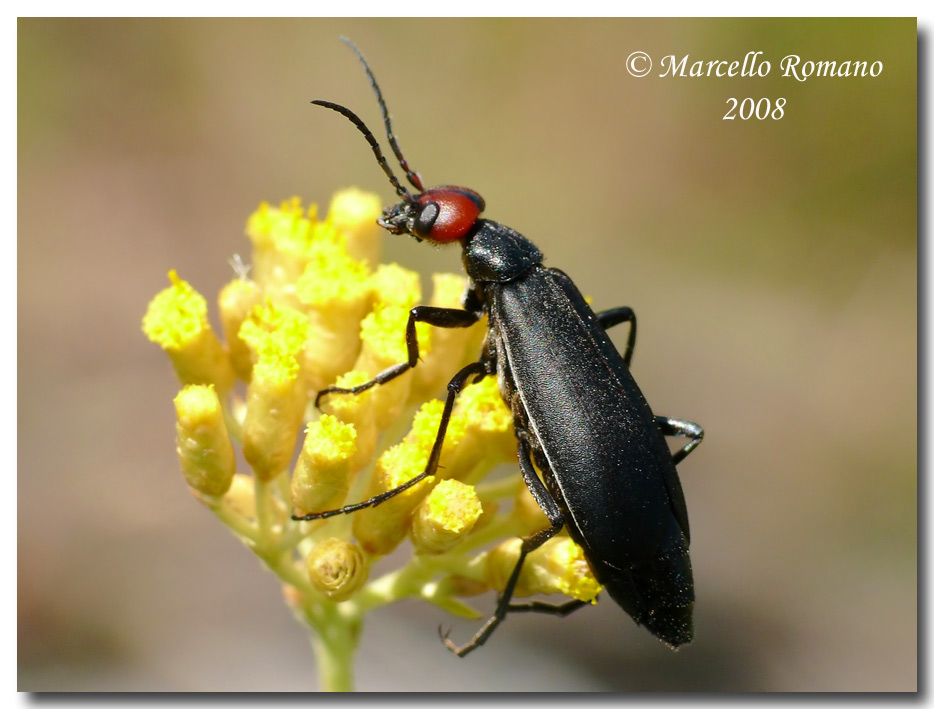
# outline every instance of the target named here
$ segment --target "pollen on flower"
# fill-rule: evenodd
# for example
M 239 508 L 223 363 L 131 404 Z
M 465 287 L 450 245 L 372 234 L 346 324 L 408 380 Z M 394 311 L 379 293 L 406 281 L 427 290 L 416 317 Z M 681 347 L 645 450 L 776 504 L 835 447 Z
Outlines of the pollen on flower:
M 410 480 L 423 472 L 428 462 L 429 448 L 416 442 L 405 441 L 391 448 L 379 458 L 378 465 L 381 469 L 378 475 L 381 491 L 391 490 Z M 434 476 L 430 476 L 422 482 L 429 486 L 434 480 Z M 409 490 L 416 490 L 417 486 Z
M 317 249 L 329 246 L 344 249 L 346 240 L 345 235 L 336 229 L 332 223 L 318 220 L 316 205 L 312 204 L 307 211 L 303 210 L 300 199 L 296 197 L 281 203 L 277 209 L 264 202 L 248 220 L 246 230 L 254 245 L 253 255 L 254 279 L 264 287 L 268 296 L 289 302 L 293 295 L 296 281 Z
M 353 526 L 354 535 L 367 552 L 373 554 L 386 554 L 396 547 L 405 537 L 412 512 L 434 484 L 435 476 L 429 476 L 410 488 L 390 498 L 378 506 L 361 510 L 354 515 Z M 424 447 L 408 441 L 404 441 L 387 450 L 377 461 L 372 479 L 367 491 L 368 498 L 398 487 L 414 478 L 425 470 L 428 460 L 428 453 Z
M 449 550 L 458 544 L 473 528 L 483 511 L 480 501 L 473 487 L 455 480 L 442 480 L 419 505 L 413 517 L 411 535 L 416 549 L 424 553 L 439 554 Z
M 422 405 L 414 417 L 410 433 L 408 438 L 422 446 L 427 454 L 433 445 L 438 433 L 439 426 L 444 407 L 444 402 L 440 400 L 432 400 Z M 459 444 L 465 433 L 466 427 L 466 421 L 464 417 L 459 415 L 452 415 L 449 420 L 445 438 L 445 447 L 455 448 Z
M 486 432 L 505 433 L 511 437 L 513 429 L 513 418 L 512 413 L 503 400 L 495 377 L 489 376 L 465 388 L 461 393 L 457 402 L 457 410 L 471 426 Z
M 172 285 L 162 291 L 151 301 L 143 322 L 144 332 L 150 340 L 167 350 L 180 349 L 200 336 L 203 330 L 210 328 L 207 317 L 207 301 L 189 283 L 180 279 L 174 269 L 168 273 Z
M 286 469 L 291 458 L 304 411 L 306 399 L 306 391 L 299 381 L 300 366 L 293 355 L 270 347 L 265 349 L 253 369 L 251 380 L 247 390 L 247 406 L 243 426 L 243 452 L 247 461 L 262 480 L 270 480 Z
M 453 458 L 448 459 L 452 472 L 444 471 L 443 477 L 455 477 L 465 482 L 476 483 L 498 464 L 505 462 L 514 462 L 516 458 L 516 439 L 514 434 L 512 414 L 500 396 L 495 377 L 489 376 L 464 388 L 455 403 L 453 420 L 459 420 L 463 429 L 463 436 Z
M 149 339 L 161 347 L 170 357 L 180 381 L 185 384 L 213 384 L 222 392 L 228 391 L 233 384 L 234 374 L 227 354 L 207 320 L 207 302 L 191 285 L 178 277 L 173 269 L 169 274 L 172 285 L 159 293 L 150 303 L 142 322 L 143 331 Z
M 296 296 L 303 305 L 310 307 L 326 307 L 337 301 L 359 300 L 368 296 L 370 291 L 369 269 L 364 262 L 351 258 L 343 248 L 331 244 L 320 246 L 314 249 L 312 256 L 295 285 Z
M 394 264 L 381 264 L 370 278 L 370 285 L 377 304 L 384 306 L 399 306 L 407 311 L 421 302 L 422 296 L 420 278 L 418 273 Z
M 325 415 L 307 427 L 305 440 L 291 481 L 292 501 L 295 512 L 298 516 L 334 508 L 342 504 L 348 491 L 353 467 L 353 458 L 357 451 L 357 433 L 352 425 L 343 423 L 333 416 Z
M 582 549 L 570 538 L 562 537 L 550 540 L 552 544 L 543 555 L 543 563 L 547 563 L 556 580 L 556 588 L 563 594 L 578 600 L 593 602 L 601 589 L 600 585 L 593 576 Z
M 361 349 L 352 369 L 365 372 L 372 377 L 386 369 L 406 361 L 408 357 L 405 335 L 409 314 L 407 309 L 397 306 L 378 307 L 362 321 L 360 331 Z M 377 427 L 384 428 L 399 416 L 411 396 L 413 377 L 408 372 L 387 383 L 374 388 L 372 399 Z M 430 349 L 430 327 L 419 322 L 416 326 L 420 356 L 427 354 Z
M 240 327 L 239 336 L 250 348 L 258 360 L 270 358 L 296 357 L 301 352 L 306 340 L 308 328 L 307 318 L 300 312 L 287 306 L 277 305 L 268 299 L 265 305 L 256 305 Z
M 515 596 L 561 593 L 577 600 L 593 603 L 601 587 L 592 574 L 580 547 L 568 537 L 558 536 L 547 541 L 539 548 L 528 554 L 522 568 L 515 591 Z M 518 560 L 522 541 L 519 537 L 501 543 L 488 553 L 486 561 L 486 579 L 492 588 L 502 591 Z
M 269 348 L 264 351 L 254 367 L 254 378 L 261 379 L 268 385 L 273 385 L 279 387 L 290 387 L 296 384 L 300 368 L 298 361 L 295 356 L 285 351 Z
M 288 251 L 303 250 L 309 244 L 312 221 L 306 217 L 299 196 L 281 202 L 278 209 L 263 201 L 259 207 L 247 220 L 246 232 L 257 248 L 274 248 L 280 251 Z
M 355 430 L 357 451 L 352 464 L 353 469 L 358 469 L 371 460 L 375 451 L 380 431 L 376 423 L 377 414 L 375 407 L 378 400 L 373 398 L 373 390 L 371 389 L 356 395 L 332 395 L 324 398 L 321 403 L 321 409 L 326 413 L 331 414 L 344 423 L 353 425 Z M 370 379 L 369 375 L 362 371 L 352 370 L 337 378 L 335 386 L 349 388 L 365 383 Z
M 401 306 L 386 306 L 377 308 L 362 321 L 360 335 L 364 348 L 364 352 L 376 365 L 375 369 L 378 371 L 391 364 L 406 361 L 408 356 L 405 338 L 405 332 L 409 315 L 409 309 Z M 420 357 L 426 355 L 430 349 L 430 327 L 423 323 L 417 323 L 416 328 L 419 344 Z

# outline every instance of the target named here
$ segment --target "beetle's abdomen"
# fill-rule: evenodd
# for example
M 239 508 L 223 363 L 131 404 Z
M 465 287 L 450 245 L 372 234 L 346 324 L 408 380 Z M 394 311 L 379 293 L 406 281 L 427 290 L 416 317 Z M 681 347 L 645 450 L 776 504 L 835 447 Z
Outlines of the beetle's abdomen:
M 638 624 L 646 626 L 655 636 L 673 648 L 689 643 L 693 637 L 693 608 L 695 599 L 691 564 L 686 541 L 673 519 L 662 547 L 656 556 L 634 566 L 627 571 L 620 571 L 598 563 L 590 562 L 595 575 L 609 594 Z
M 499 367 L 507 367 L 513 378 L 528 428 L 538 452 L 548 461 L 545 482 L 566 512 L 567 524 L 578 532 L 588 557 L 601 559 L 622 570 L 652 558 L 662 544 L 672 510 L 664 480 L 665 467 L 672 467 L 669 450 L 650 410 L 620 355 L 607 342 L 606 335 L 582 297 L 572 302 L 552 271 L 539 267 L 524 278 L 496 287 L 490 309 L 501 342 Z

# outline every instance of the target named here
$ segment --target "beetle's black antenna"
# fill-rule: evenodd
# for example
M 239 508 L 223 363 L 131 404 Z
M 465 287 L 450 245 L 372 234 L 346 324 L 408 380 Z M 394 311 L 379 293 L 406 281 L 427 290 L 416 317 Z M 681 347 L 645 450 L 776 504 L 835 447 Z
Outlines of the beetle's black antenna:
M 374 135 L 361 119 L 349 109 L 341 105 L 332 102 L 321 100 L 314 100 L 310 103 L 336 111 L 350 120 L 364 136 L 374 152 L 378 162 L 399 196 L 406 202 L 411 204 L 417 201 L 399 181 L 392 171 Z
M 350 39 L 342 36 L 340 39 L 352 50 L 364 68 L 372 88 L 376 96 L 382 112 L 389 143 L 400 165 L 405 172 L 408 180 L 419 192 L 423 192 L 424 188 L 419 174 L 411 169 L 404 157 L 393 133 L 390 116 L 377 81 L 362 53 Z

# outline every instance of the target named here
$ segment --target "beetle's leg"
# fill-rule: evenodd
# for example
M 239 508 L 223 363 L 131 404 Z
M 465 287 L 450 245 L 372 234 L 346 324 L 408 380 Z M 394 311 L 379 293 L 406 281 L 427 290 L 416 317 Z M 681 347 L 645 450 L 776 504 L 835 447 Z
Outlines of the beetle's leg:
M 519 434 L 519 463 L 523 478 L 530 492 L 547 517 L 551 526 L 523 539 L 518 559 L 498 601 L 494 614 L 466 645 L 458 647 L 444 634 L 442 635 L 445 645 L 454 653 L 462 657 L 485 643 L 495 629 L 505 618 L 510 609 L 510 603 L 526 556 L 558 533 L 564 525 L 563 516 L 558 506 L 536 474 L 532 463 L 530 447 L 527 436 Z
M 440 419 L 438 431 L 425 470 L 413 478 L 399 486 L 363 501 L 334 510 L 312 513 L 302 516 L 291 515 L 293 520 L 302 521 L 321 519 L 341 514 L 350 513 L 361 509 L 378 505 L 418 483 L 435 472 L 437 468 L 448 424 L 450 420 L 456 397 L 467 384 L 471 377 L 476 381 L 488 373 L 487 363 L 481 360 L 467 365 L 454 376 L 448 385 L 448 393 Z
M 597 318 L 602 327 L 606 330 L 618 324 L 629 321 L 630 325 L 626 348 L 623 358 L 627 365 L 630 365 L 634 349 L 636 337 L 636 317 L 634 311 L 629 307 L 624 306 L 604 311 L 597 313 Z
M 537 612 L 564 617 L 584 606 L 589 605 L 588 602 L 580 600 L 572 600 L 562 604 L 553 604 L 537 601 L 524 604 L 510 604 L 508 608 L 510 613 L 523 612 Z
M 672 461 L 675 465 L 682 460 L 702 442 L 704 435 L 702 427 L 695 423 L 689 421 L 661 416 L 656 416 L 655 419 L 665 436 L 678 436 L 690 438 L 690 442 L 683 448 L 675 452 L 672 456 Z
M 420 322 L 443 328 L 457 328 L 468 327 L 476 323 L 483 313 L 459 309 L 428 306 L 416 306 L 410 310 L 406 328 L 406 340 L 408 360 L 388 368 L 376 375 L 372 380 L 356 386 L 347 388 L 332 386 L 319 391 L 314 402 L 317 409 L 322 397 L 329 394 L 359 394 L 376 385 L 387 383 L 416 366 L 418 359 L 418 340 L 415 325 Z

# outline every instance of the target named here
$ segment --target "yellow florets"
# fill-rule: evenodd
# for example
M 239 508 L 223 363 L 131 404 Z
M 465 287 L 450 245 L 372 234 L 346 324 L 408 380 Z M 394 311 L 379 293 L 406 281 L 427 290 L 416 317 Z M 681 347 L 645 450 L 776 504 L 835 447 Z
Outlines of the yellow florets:
M 227 392 L 233 384 L 234 374 L 229 357 L 207 321 L 207 302 L 190 284 L 180 279 L 173 269 L 169 274 L 172 285 L 159 293 L 150 303 L 142 322 L 143 330 L 149 339 L 160 346 L 169 355 L 180 381 L 187 384 L 214 384 L 220 392 Z
M 210 328 L 208 321 L 206 300 L 188 283 L 179 278 L 177 273 L 173 268 L 168 274 L 172 285 L 159 293 L 151 302 L 143 321 L 144 332 L 150 340 L 167 350 L 178 350 L 194 340 L 205 330 Z
M 298 252 L 310 247 L 312 226 L 316 218 L 317 207 L 313 204 L 306 216 L 299 197 L 294 197 L 281 202 L 277 209 L 266 202 L 261 203 L 258 209 L 247 220 L 246 233 L 253 241 L 257 248 L 272 248 L 281 252 Z
M 533 533 L 548 524 L 523 488 L 518 477 L 490 483 L 484 478 L 495 465 L 517 460 L 512 413 L 501 398 L 495 374 L 465 386 L 453 403 L 442 444 L 431 463 L 446 404 L 446 386 L 457 371 L 478 359 L 486 329 L 484 320 L 469 328 L 435 328 L 417 322 L 418 358 L 415 368 L 391 379 L 385 373 L 405 369 L 409 356 L 406 334 L 411 308 L 423 302 L 419 275 L 395 264 L 378 265 L 380 200 L 357 189 L 335 194 L 326 218 L 320 219 L 315 204 L 305 209 L 297 197 L 274 206 L 264 203 L 248 218 L 246 230 L 253 244 L 252 268 L 241 267 L 217 299 L 226 345 L 210 330 L 207 301 L 172 270 L 169 286 L 153 299 L 143 320 L 143 332 L 169 354 L 183 387 L 176 399 L 178 454 L 187 482 L 205 504 L 246 543 L 283 582 L 285 597 L 303 620 L 325 636 L 333 622 L 359 623 L 364 611 L 407 597 L 418 597 L 465 618 L 478 614 L 459 597 L 502 588 L 518 557 L 518 535 Z M 559 593 L 590 601 L 599 589 L 580 550 L 569 538 L 560 536 L 529 556 L 520 579 L 519 593 Z M 463 275 L 435 274 L 429 305 L 458 309 L 468 281 Z M 411 558 L 379 578 L 369 579 L 375 561 L 404 543 L 410 543 Z M 416 484 L 351 514 L 296 521 L 390 492 L 430 471 Z M 368 385 L 382 372 L 382 382 L 351 394 L 327 390 L 315 409 L 316 395 L 329 387 L 348 389 Z M 233 442 L 240 445 L 250 473 L 236 472 Z M 234 388 L 234 370 L 247 387 Z
M 343 248 L 333 244 L 328 244 L 313 251 L 304 271 L 296 283 L 295 290 L 299 302 L 308 307 L 325 307 L 334 301 L 353 300 L 368 296 L 371 288 L 367 263 L 351 258 Z
M 291 357 L 296 358 L 303 348 L 307 337 L 308 325 L 307 319 L 302 313 L 287 306 L 276 306 L 271 300 L 264 305 L 257 305 L 251 311 L 248 317 L 240 327 L 239 336 L 250 348 L 257 359 Z

